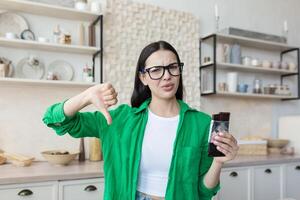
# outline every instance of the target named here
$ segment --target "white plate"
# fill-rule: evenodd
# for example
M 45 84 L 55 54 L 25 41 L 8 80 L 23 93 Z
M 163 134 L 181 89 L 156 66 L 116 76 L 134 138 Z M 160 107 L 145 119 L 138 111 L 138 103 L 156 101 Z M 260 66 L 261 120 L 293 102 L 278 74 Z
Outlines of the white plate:
M 28 62 L 29 57 L 27 57 L 20 60 L 16 67 L 16 76 L 19 78 L 37 79 L 41 79 L 43 77 L 45 70 L 44 64 L 39 60 L 39 65 L 35 66 L 29 65 Z
M 0 37 L 5 37 L 5 35 L 7 32 L 11 32 L 17 34 L 19 38 L 23 30 L 28 29 L 29 29 L 29 26 L 27 22 L 24 17 L 21 16 L 14 13 L 9 12 L 5 12 L 1 13 L 0 11 Z
M 56 60 L 49 64 L 47 72 L 53 72 L 53 74 L 57 76 L 58 80 L 64 80 L 71 81 L 73 79 L 74 71 L 74 70 L 71 64 L 65 61 L 61 60 Z

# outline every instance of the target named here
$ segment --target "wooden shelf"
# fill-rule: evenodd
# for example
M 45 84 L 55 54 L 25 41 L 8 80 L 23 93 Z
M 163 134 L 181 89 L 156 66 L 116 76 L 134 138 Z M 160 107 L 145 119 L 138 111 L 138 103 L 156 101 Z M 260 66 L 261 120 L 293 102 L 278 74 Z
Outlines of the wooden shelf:
M 219 96 L 223 96 L 242 97 L 255 98 L 270 99 L 292 99 L 297 98 L 296 96 L 292 96 L 276 95 L 259 94 L 247 93 L 241 93 L 235 92 L 237 93 L 225 92 L 220 92 L 218 91 L 216 95 Z
M 297 71 L 293 71 L 281 69 L 263 68 L 264 67 L 247 66 L 238 64 L 224 63 L 217 63 L 217 68 L 222 68 L 232 70 L 236 70 L 250 72 L 258 72 L 265 73 L 282 74 L 297 74 Z
M 51 17 L 67 19 L 71 20 L 92 21 L 93 21 L 99 17 L 100 13 L 95 13 L 87 11 L 82 11 L 71 8 L 53 5 L 43 3 L 33 2 L 22 0 L 1 0 L 0 3 L 0 8 L 5 10 L 9 10 L 13 11 L 30 13 L 38 15 L 48 16 Z
M 0 38 L 0 46 L 3 46 L 17 48 L 22 48 L 38 50 L 50 51 L 59 52 L 73 53 L 84 54 L 88 54 L 92 55 L 93 54 L 100 50 L 99 48 L 95 47 L 84 46 L 72 45 L 58 44 L 50 43 L 45 43 L 34 41 L 25 40 L 19 39 L 12 39 Z
M 97 84 L 99 83 L 90 83 L 82 82 L 68 81 L 50 80 L 37 80 L 29 79 L 11 78 L 0 78 L 0 87 L 4 85 L 8 85 L 29 86 L 55 86 L 74 87 L 85 87 L 87 88 Z
M 246 37 L 232 35 L 226 34 L 216 33 L 218 41 L 217 42 L 227 43 L 231 43 L 231 44 L 236 42 L 240 44 L 242 46 L 254 47 L 255 48 L 267 50 L 282 51 L 288 50 L 289 49 L 298 48 L 300 47 L 292 46 L 291 46 L 287 44 L 276 42 L 267 41 L 258 39 L 254 39 Z M 207 36 L 203 38 L 210 37 L 208 36 Z

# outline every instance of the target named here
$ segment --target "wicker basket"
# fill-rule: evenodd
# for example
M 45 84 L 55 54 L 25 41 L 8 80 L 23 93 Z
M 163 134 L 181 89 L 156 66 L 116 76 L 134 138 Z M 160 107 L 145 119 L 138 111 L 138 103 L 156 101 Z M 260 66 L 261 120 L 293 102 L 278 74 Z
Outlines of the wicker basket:
M 238 141 L 239 147 L 238 155 L 266 155 L 268 154 L 267 147 L 267 141 L 263 140 L 253 141 L 240 140 Z

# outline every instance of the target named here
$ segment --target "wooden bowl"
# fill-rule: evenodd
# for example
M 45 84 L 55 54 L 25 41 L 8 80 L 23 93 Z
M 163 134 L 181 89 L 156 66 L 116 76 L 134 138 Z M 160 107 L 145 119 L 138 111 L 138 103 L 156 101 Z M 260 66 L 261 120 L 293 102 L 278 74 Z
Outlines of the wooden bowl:
M 56 165 L 67 165 L 76 158 L 76 156 L 80 153 L 78 152 L 71 152 L 64 150 L 48 150 L 50 151 L 45 151 L 41 152 L 42 156 L 50 163 Z
M 268 147 L 273 148 L 282 148 L 286 146 L 289 142 L 289 140 L 283 139 L 267 139 L 267 143 Z

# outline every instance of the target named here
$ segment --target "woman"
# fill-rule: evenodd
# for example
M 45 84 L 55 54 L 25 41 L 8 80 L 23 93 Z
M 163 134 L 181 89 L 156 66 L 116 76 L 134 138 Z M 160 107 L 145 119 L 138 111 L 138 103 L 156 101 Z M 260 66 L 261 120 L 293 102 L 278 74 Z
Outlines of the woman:
M 211 199 L 219 189 L 219 183 L 220 171 L 223 163 L 234 158 L 238 149 L 236 141 L 230 133 L 221 133 L 212 140 L 219 150 L 224 153 L 225 157 L 208 158 L 208 135 L 211 119 L 208 115 L 191 108 L 182 100 L 183 96 L 182 71 L 183 66 L 175 49 L 168 43 L 164 41 L 158 41 L 150 44 L 143 49 L 139 58 L 136 69 L 134 89 L 131 100 L 131 106 L 123 104 L 110 111 L 106 110 L 117 103 L 117 93 L 111 84 L 99 84 L 62 103 L 55 104 L 48 109 L 43 119 L 44 123 L 55 130 L 58 135 L 62 135 L 68 132 L 73 137 L 96 137 L 101 138 L 104 160 L 105 191 L 104 200 L 154 200 L 158 199 L 175 200 L 202 200 Z M 81 109 L 90 104 L 94 105 L 99 111 L 94 113 L 89 112 L 79 113 Z

